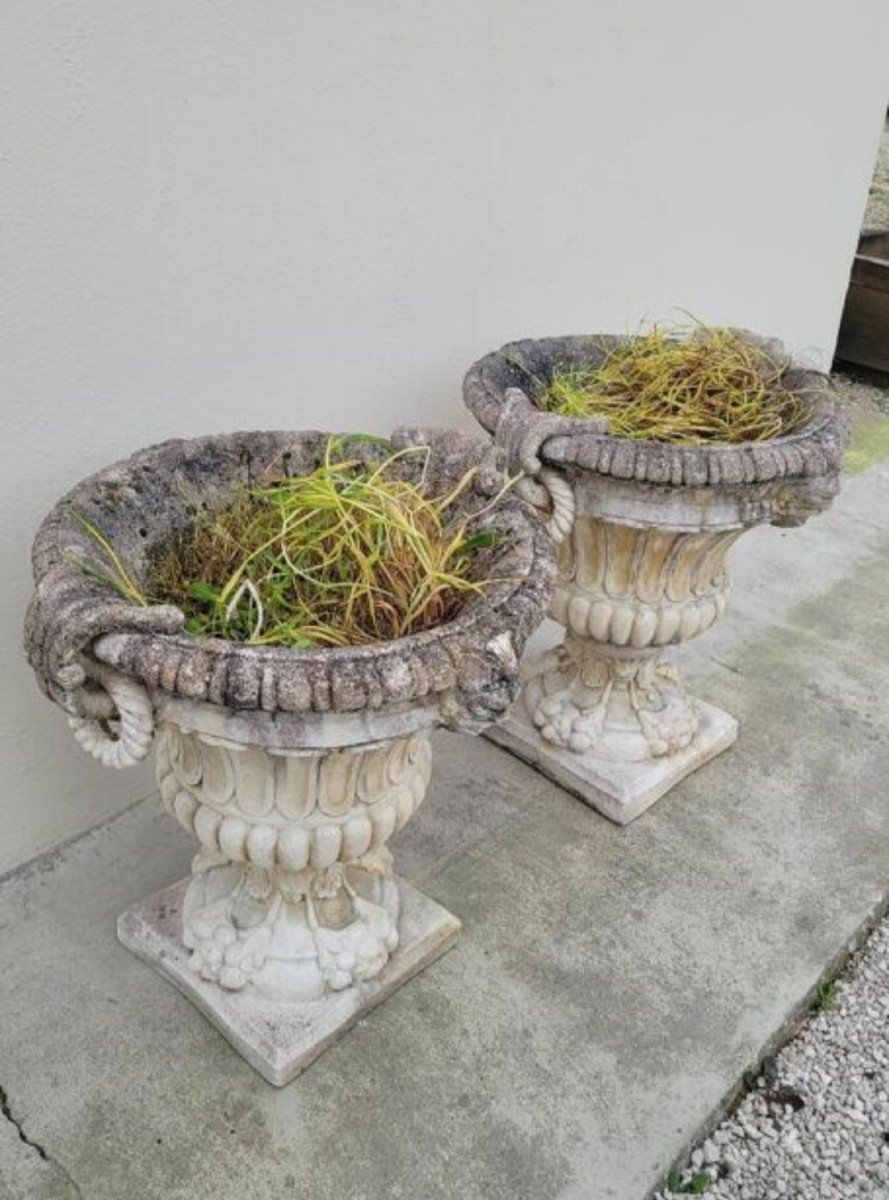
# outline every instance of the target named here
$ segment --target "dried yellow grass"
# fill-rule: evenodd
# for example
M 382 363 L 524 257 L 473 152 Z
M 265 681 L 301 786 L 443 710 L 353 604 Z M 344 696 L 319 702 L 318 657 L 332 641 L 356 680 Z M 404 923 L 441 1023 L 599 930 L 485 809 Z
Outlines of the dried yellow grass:
M 602 344 L 602 361 L 593 366 L 558 368 L 536 402 L 544 410 L 575 417 L 605 417 L 612 436 L 684 444 L 707 442 L 731 443 L 762 441 L 793 432 L 803 424 L 809 414 L 805 403 L 781 384 L 786 364 L 773 359 L 764 349 L 730 329 L 697 325 L 691 329 L 658 327 L 617 345 Z
M 144 592 L 100 530 L 75 514 L 96 545 L 97 561 L 76 563 L 83 571 L 137 603 L 173 603 L 185 612 L 189 633 L 249 643 L 298 647 L 359 645 L 398 638 L 440 625 L 453 617 L 470 594 L 483 592 L 488 582 L 475 577 L 477 552 L 495 541 L 492 531 L 469 532 L 470 523 L 480 514 L 455 516 L 455 504 L 473 479 L 470 470 L 447 495 L 427 497 L 419 485 L 401 477 L 394 467 L 406 455 L 427 454 L 426 447 L 410 447 L 369 466 L 348 453 L 349 439 L 329 439 L 323 463 L 313 473 L 239 491 L 225 509 L 202 520 L 156 549 Z

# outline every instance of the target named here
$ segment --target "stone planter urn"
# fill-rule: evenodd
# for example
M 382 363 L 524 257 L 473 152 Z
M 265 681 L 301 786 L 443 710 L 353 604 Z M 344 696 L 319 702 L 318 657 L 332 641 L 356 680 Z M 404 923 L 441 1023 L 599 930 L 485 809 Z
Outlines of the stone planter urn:
M 727 553 L 744 531 L 763 522 L 792 527 L 827 507 L 837 491 L 843 438 L 828 378 L 793 365 L 781 345 L 746 334 L 784 364 L 783 385 L 802 396 L 811 414 L 799 432 L 759 443 L 682 445 L 611 437 L 603 420 L 565 417 L 541 411 L 534 402 L 558 368 L 594 365 L 621 337 L 583 336 L 518 341 L 484 357 L 470 368 L 464 383 L 465 404 L 508 454 L 511 470 L 525 472 L 518 489 L 547 513 L 550 532 L 559 549 L 559 576 L 550 615 L 566 628 L 563 643 L 528 669 L 522 699 L 511 717 L 488 734 L 619 824 L 635 818 L 687 774 L 732 744 L 737 735 L 737 720 L 710 704 L 690 698 L 675 667 L 667 662 L 664 650 L 705 632 L 725 611 L 729 593 Z
M 145 757 L 156 743 L 157 777 L 165 808 L 200 843 L 190 877 L 123 913 L 118 928 L 122 943 L 177 985 L 271 1083 L 283 1085 L 318 1055 L 335 1037 L 451 944 L 460 929 L 458 919 L 394 875 L 388 842 L 420 806 L 431 774 L 430 732 L 437 726 L 474 732 L 505 715 L 518 689 L 518 655 L 549 604 L 556 570 L 552 545 L 532 508 L 508 491 L 487 442 L 452 432 L 402 430 L 392 437 L 395 447 L 426 447 L 399 460 L 397 469 L 440 496 L 472 468 L 474 479 L 455 506 L 455 517 L 473 514 L 473 530 L 494 529 L 498 537 L 480 556 L 479 570 L 492 581 L 483 595 L 473 593 L 453 620 L 425 633 L 357 648 L 290 649 L 195 637 L 183 631 L 184 616 L 175 606 L 138 607 L 85 575 L 71 558 L 95 558 L 96 547 L 72 515 L 73 509 L 102 531 L 138 578 L 144 579 L 152 546 L 189 525 L 201 510 L 222 508 L 236 486 L 308 473 L 321 463 L 327 438 L 319 433 L 249 433 L 166 442 L 86 479 L 50 512 L 32 548 L 36 590 L 25 621 L 28 658 L 45 693 L 65 710 L 80 745 L 108 766 L 124 767 Z M 376 463 L 386 452 L 361 442 L 349 453 Z

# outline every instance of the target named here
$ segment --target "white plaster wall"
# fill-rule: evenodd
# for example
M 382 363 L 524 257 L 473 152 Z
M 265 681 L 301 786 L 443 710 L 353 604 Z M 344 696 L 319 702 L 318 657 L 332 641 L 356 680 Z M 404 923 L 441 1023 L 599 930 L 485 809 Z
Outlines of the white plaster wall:
M 830 356 L 882 116 L 889 8 L 880 0 L 841 4 L 827 0 L 374 0 L 90 0 L 6 0 L 0 11 L 2 59 L 2 392 L 0 576 L 1 870 L 105 818 L 152 788 L 149 771 L 107 774 L 76 750 L 60 715 L 39 696 L 19 653 L 19 622 L 29 593 L 28 548 L 35 526 L 52 501 L 78 477 L 163 437 L 242 427 L 315 426 L 384 431 L 400 421 L 462 421 L 459 386 L 463 370 L 476 355 L 512 336 L 626 327 L 681 306 L 711 321 L 740 323 L 782 335 L 799 348 Z

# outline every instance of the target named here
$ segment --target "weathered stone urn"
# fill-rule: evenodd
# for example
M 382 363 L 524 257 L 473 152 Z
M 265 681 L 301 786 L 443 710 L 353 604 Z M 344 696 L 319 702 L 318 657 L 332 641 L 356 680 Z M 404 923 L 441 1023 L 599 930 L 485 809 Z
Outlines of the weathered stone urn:
M 483 577 L 493 580 L 483 595 L 473 593 L 453 620 L 428 632 L 360 648 L 303 650 L 242 644 L 188 635 L 176 607 L 136 607 L 85 575 L 72 560 L 95 558 L 96 548 L 72 514 L 74 509 L 102 531 L 138 578 L 144 579 L 152 547 L 192 521 L 201 510 L 221 508 L 237 485 L 310 472 L 321 462 L 327 438 L 320 433 L 248 433 L 171 442 L 143 451 L 81 483 L 49 513 L 32 549 L 36 590 L 26 619 L 26 651 L 44 692 L 66 711 L 79 743 L 104 763 L 121 768 L 145 757 L 156 742 L 157 780 L 165 807 L 200 844 L 190 878 L 133 907 L 119 919 L 120 940 L 183 990 L 271 1083 L 285 1084 L 349 1025 L 447 947 L 460 930 L 457 919 L 394 875 L 388 842 L 420 806 L 431 772 L 430 730 L 439 725 L 474 732 L 505 715 L 517 691 L 519 654 L 550 601 L 555 573 L 554 551 L 533 509 L 511 493 L 500 494 L 504 479 L 487 442 L 451 432 L 402 430 L 392 438 L 396 447 L 426 447 L 403 457 L 396 468 L 434 494 L 448 492 L 469 468 L 475 472 L 454 513 L 498 534 L 478 564 Z M 361 442 L 349 454 L 377 462 L 384 452 Z
M 464 380 L 464 399 L 478 420 L 507 451 L 511 469 L 524 472 L 520 490 L 549 515 L 549 531 L 559 546 L 559 577 L 550 615 L 566 628 L 563 644 L 528 667 L 522 705 L 489 735 L 620 824 L 632 820 L 691 771 L 730 745 L 737 736 L 737 720 L 712 705 L 690 698 L 675 667 L 667 662 L 664 650 L 705 632 L 724 612 L 730 591 L 726 554 L 744 531 L 763 522 L 792 527 L 828 506 L 837 489 L 842 450 L 841 429 L 827 376 L 794 366 L 780 343 L 764 341 L 744 332 L 783 364 L 782 385 L 803 397 L 810 417 L 793 435 L 755 443 L 683 446 L 610 437 L 604 422 L 546 414 L 534 404 L 557 368 L 594 365 L 620 338 L 600 336 L 552 338 L 514 342 L 476 362 Z

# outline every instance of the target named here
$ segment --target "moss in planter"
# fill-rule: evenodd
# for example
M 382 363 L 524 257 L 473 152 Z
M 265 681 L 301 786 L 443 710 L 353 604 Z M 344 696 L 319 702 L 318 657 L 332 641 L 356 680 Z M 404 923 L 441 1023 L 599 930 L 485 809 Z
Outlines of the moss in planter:
M 683 444 L 708 442 L 731 443 L 765 440 L 793 432 L 805 422 L 809 412 L 803 401 L 783 387 L 781 380 L 787 364 L 773 359 L 766 351 L 733 330 L 699 325 L 690 330 L 658 328 L 616 344 L 603 345 L 598 363 L 558 368 L 535 401 L 544 410 L 575 417 L 605 416 L 613 436 Z
M 95 544 L 100 561 L 78 562 L 78 567 L 136 603 L 173 603 L 185 611 L 189 633 L 257 644 L 344 646 L 390 640 L 434 627 L 452 618 L 470 593 L 483 591 L 487 581 L 475 577 L 478 551 L 494 542 L 492 531 L 470 532 L 469 525 L 479 514 L 457 515 L 455 505 L 472 478 L 470 470 L 447 495 L 430 497 L 396 470 L 406 455 L 426 453 L 424 446 L 394 452 L 372 467 L 348 455 L 348 439 L 329 439 L 324 460 L 314 472 L 239 491 L 226 509 L 207 517 L 155 549 L 144 591 L 101 532 L 79 517 Z

